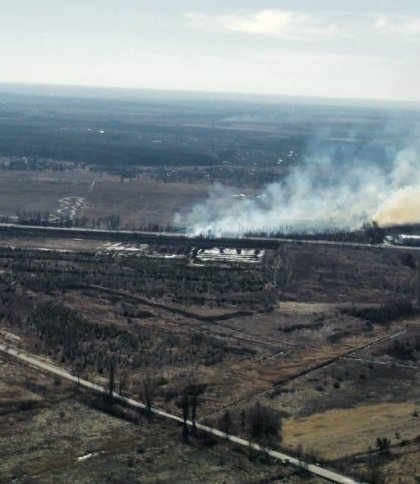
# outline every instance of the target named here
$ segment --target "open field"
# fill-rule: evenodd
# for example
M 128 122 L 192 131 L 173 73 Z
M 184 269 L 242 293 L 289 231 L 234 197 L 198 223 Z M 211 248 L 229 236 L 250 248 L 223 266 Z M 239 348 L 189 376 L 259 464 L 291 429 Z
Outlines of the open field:
M 0 279 L 3 289 L 13 280 L 12 292 L 3 292 L 1 339 L 74 369 L 83 360 L 83 374 L 90 380 L 106 386 L 108 381 L 110 355 L 117 355 L 117 382 L 123 378 L 126 393 L 141 397 L 145 375 L 152 375 L 156 382 L 154 402 L 158 406 L 180 416 L 179 399 L 187 385 L 200 385 L 199 420 L 217 427 L 226 410 L 230 411 L 232 432 L 247 435 L 239 416 L 258 400 L 283 416 L 283 442 L 271 443 L 293 450 L 300 445 L 305 449 L 316 447 L 320 459 L 341 465 L 343 459 L 353 459 L 359 472 L 365 472 L 365 465 L 359 461 L 380 436 L 390 438 L 392 445 L 408 440 L 402 454 L 391 447 L 392 458 L 381 457 L 382 467 L 408 462 L 410 454 L 416 451 L 419 419 L 412 415 L 419 404 L 417 355 L 418 315 L 414 306 L 406 313 L 384 313 L 387 304 L 416 297 L 419 254 L 414 250 L 407 266 L 406 257 L 397 250 L 387 251 L 370 248 L 295 245 L 286 243 L 265 251 L 260 264 L 249 265 L 233 261 L 193 267 L 187 260 L 151 258 L 144 254 L 118 257 L 96 250 L 104 241 L 69 240 L 63 245 L 74 252 L 56 252 L 60 239 L 38 240 L 50 246 L 50 252 L 28 249 L 12 250 L 3 247 L 0 254 Z M 5 405 L 16 399 L 30 402 L 35 398 L 15 385 L 4 394 Z M 397 342 L 414 344 L 408 360 L 403 358 Z M 358 432 L 349 422 L 360 422 Z
M 64 381 L 54 379 L 0 356 L 1 375 L 0 380 L 0 420 L 2 431 L 0 437 L 0 481 L 5 482 L 83 482 L 166 482 L 170 480 L 178 482 L 218 482 L 235 483 L 286 478 L 286 482 L 302 482 L 293 470 L 276 465 L 257 456 L 251 460 L 245 451 L 239 449 L 226 453 L 230 445 L 220 441 L 206 440 L 199 436 L 190 438 L 188 442 L 182 442 L 181 429 L 174 424 L 140 415 L 136 417 L 136 422 L 129 422 L 98 410 L 95 401 Z M 15 408 L 8 406 L 5 396 L 13 391 L 15 397 Z M 305 482 L 319 483 L 323 481 L 305 478 Z
M 94 175 L 83 170 L 77 170 L 78 171 L 64 172 L 0 171 L 0 181 L 2 188 L 0 195 L 0 214 L 3 216 L 16 216 L 17 212 L 30 211 L 34 211 L 55 213 L 60 207 L 60 200 L 65 197 L 85 197 L 94 178 Z
M 208 186 L 183 183 L 167 183 L 145 179 L 131 179 L 121 182 L 118 177 L 104 176 L 97 178 L 95 185 L 88 197 L 87 201 L 80 214 L 91 220 L 102 218 L 114 213 L 120 215 L 122 228 L 127 224 L 138 227 L 149 224 L 156 224 L 163 227 L 173 224 L 175 214 L 192 206 L 196 203 L 205 199 L 208 192 Z
M 119 216 L 119 226 L 123 228 L 156 226 L 163 227 L 174 224 L 174 214 L 187 212 L 194 204 L 206 200 L 210 184 L 205 182 L 197 184 L 182 182 L 170 182 L 152 180 L 148 177 L 124 178 L 114 175 L 93 172 L 86 169 L 75 169 L 64 171 L 24 171 L 0 170 L 0 184 L 2 188 L 0 195 L 0 216 L 13 218 L 25 212 L 49 213 L 51 217 L 59 217 L 82 220 L 86 219 L 87 226 L 100 227 L 105 228 L 105 218 L 114 214 Z M 255 191 L 251 189 L 241 189 L 241 193 L 251 194 Z M 80 203 L 75 203 L 80 196 Z M 74 211 L 68 210 L 69 205 Z
M 284 422 L 284 435 L 287 442 L 292 446 L 297 446 L 303 439 L 309 448 L 316 448 L 319 453 L 328 459 L 335 459 L 360 452 L 366 452 L 369 446 L 374 447 L 375 443 L 372 437 L 381 428 L 381 435 L 394 440 L 396 432 L 400 435 L 399 439 L 414 440 L 418 435 L 418 418 L 412 415 L 416 409 L 416 405 L 413 401 L 408 403 L 374 404 L 357 406 L 349 409 L 329 410 L 323 413 L 314 414 L 309 417 L 293 418 Z
M 375 457 L 383 468 L 388 482 L 403 482 L 409 484 L 418 482 L 420 474 L 420 463 L 418 459 L 420 440 L 418 416 L 414 416 L 418 406 L 413 402 L 408 403 L 376 404 L 362 405 L 347 409 L 333 410 L 314 414 L 306 418 L 294 418 L 284 421 L 284 429 L 285 439 L 290 446 L 297 447 L 304 442 L 308 449 L 313 449 L 314 453 L 332 461 L 343 459 L 344 467 L 349 455 L 359 456 L 360 461 L 366 461 L 369 454 L 376 453 Z M 391 442 L 392 459 L 388 462 L 387 456 L 383 457 L 375 451 L 375 439 L 379 428 L 381 438 L 388 438 Z
M 180 482 L 317 484 L 321 481 L 271 459 L 267 452 L 253 453 L 251 449 L 188 430 L 187 420 L 258 444 L 323 469 L 334 469 L 357 482 L 373 484 L 418 484 L 420 477 L 420 249 L 394 245 L 410 242 L 399 225 L 385 230 L 372 222 L 357 230 L 318 227 L 341 221 L 342 199 L 347 194 L 358 225 L 376 202 L 376 191 L 395 186 L 393 175 L 417 166 L 406 151 L 420 125 L 418 111 L 387 106 L 332 106 L 280 101 L 263 105 L 247 100 L 216 101 L 199 99 L 143 98 L 129 92 L 125 99 L 51 96 L 0 94 L 0 377 L 0 482 L 35 483 Z M 193 231 L 202 224 L 204 236 L 193 238 L 174 225 L 176 213 L 187 214 L 203 200 L 210 209 L 180 222 Z M 226 219 L 225 235 L 237 221 L 248 236 L 216 238 L 210 229 Z M 166 421 L 127 403 L 126 396 L 172 414 Z M 379 175 L 364 192 L 364 175 L 370 173 Z M 99 397 L 92 393 L 92 384 L 109 390 Z M 407 234 L 419 234 L 419 225 L 407 224 Z M 54 378 L 46 373 L 52 364 L 61 369 Z M 33 354 L 34 360 L 17 360 L 20 352 Z M 79 389 L 75 379 L 88 380 Z M 27 363 L 42 360 L 36 369 Z M 219 182 L 228 190 L 213 188 Z M 296 231 L 302 222 L 305 234 Z M 268 225 L 259 227 L 260 216 Z

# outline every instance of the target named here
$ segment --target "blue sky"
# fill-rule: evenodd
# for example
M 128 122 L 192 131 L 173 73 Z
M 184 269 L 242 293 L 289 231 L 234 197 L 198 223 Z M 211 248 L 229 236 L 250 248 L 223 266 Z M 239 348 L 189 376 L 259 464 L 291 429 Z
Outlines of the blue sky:
M 195 90 L 353 98 L 420 100 L 420 0 L 288 0 L 280 1 L 246 0 L 223 1 L 133 0 L 0 0 L 0 53 L 1 59 L 0 82 L 13 82 L 113 86 L 181 90 Z

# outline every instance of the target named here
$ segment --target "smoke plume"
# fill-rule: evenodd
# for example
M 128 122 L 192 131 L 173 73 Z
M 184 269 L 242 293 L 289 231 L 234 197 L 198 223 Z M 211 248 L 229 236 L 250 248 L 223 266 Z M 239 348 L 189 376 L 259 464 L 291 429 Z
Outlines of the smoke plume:
M 358 228 L 363 222 L 375 220 L 381 225 L 412 223 L 420 223 L 420 159 L 418 150 L 413 146 L 397 152 L 392 161 L 383 163 L 360 159 L 337 163 L 331 155 L 308 157 L 304 163 L 290 171 L 289 175 L 281 181 L 267 185 L 259 194 L 252 197 L 240 197 L 235 191 L 216 183 L 210 190 L 208 199 L 203 203 L 197 204 L 185 215 L 176 215 L 176 223 L 187 227 L 190 235 L 209 234 L 214 236 L 231 235 L 239 235 L 251 232 L 261 232 L 270 233 L 280 230 L 300 231 L 333 228 Z

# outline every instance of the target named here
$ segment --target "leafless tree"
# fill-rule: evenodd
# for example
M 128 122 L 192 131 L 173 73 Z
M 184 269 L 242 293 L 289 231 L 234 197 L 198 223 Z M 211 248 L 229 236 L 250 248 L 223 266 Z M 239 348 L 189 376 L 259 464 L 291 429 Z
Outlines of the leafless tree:
M 193 431 L 195 431 L 196 427 L 197 410 L 200 403 L 199 395 L 201 394 L 199 386 L 195 385 L 191 385 L 190 390 L 190 394 L 191 416 L 193 428 Z
M 110 230 L 118 230 L 120 226 L 120 216 L 117 214 L 112 214 L 105 217 L 104 221 L 107 229 Z
M 220 425 L 223 432 L 225 433 L 227 438 L 229 437 L 232 421 L 231 415 L 229 411 L 230 410 L 226 410 L 222 416 L 221 418 Z
M 108 365 L 109 374 L 108 387 L 108 398 L 111 403 L 113 400 L 113 396 L 115 385 L 115 378 L 117 363 L 115 358 L 111 357 L 109 360 Z
M 128 373 L 126 370 L 122 370 L 119 372 L 118 379 L 118 392 L 121 397 L 123 394 L 123 392 L 128 382 Z
M 252 437 L 256 438 L 271 437 L 275 436 L 280 438 L 281 420 L 279 413 L 268 407 L 263 406 L 257 401 L 254 406 L 249 409 L 247 413 L 248 418 L 249 430 Z
M 77 360 L 75 364 L 75 370 L 77 378 L 77 388 L 78 392 L 80 388 L 80 380 L 81 376 L 85 370 L 87 365 L 86 359 L 83 357 Z
M 150 414 L 153 402 L 156 395 L 157 385 L 156 379 L 152 375 L 148 375 L 143 381 L 142 386 L 142 396 L 146 404 L 146 411 Z
M 242 431 L 245 431 L 246 427 L 246 413 L 244 409 L 242 409 L 241 412 L 240 416 L 241 420 L 241 427 Z
M 184 390 L 180 400 L 179 405 L 182 410 L 183 420 L 183 436 L 184 440 L 188 440 L 188 430 L 187 421 L 189 416 L 190 408 L 190 400 L 188 392 L 188 388 L 187 386 Z

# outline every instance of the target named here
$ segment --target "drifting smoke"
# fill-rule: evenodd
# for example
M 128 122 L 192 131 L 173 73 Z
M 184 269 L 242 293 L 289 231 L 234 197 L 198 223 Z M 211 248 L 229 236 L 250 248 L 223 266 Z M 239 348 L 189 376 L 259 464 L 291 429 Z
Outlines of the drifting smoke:
M 407 148 L 397 153 L 392 163 L 372 163 L 352 160 L 348 163 L 336 163 L 331 156 L 308 158 L 303 166 L 293 169 L 284 180 L 267 185 L 259 196 L 251 197 L 236 197 L 233 191 L 217 184 L 211 188 L 208 199 L 204 203 L 196 204 L 186 216 L 177 215 L 175 222 L 186 227 L 191 235 L 210 234 L 215 236 L 239 235 L 251 232 L 271 233 L 280 230 L 301 231 L 334 228 L 358 228 L 363 222 L 375 220 L 381 225 L 412 223 L 420 223 L 420 158 L 416 148 Z

